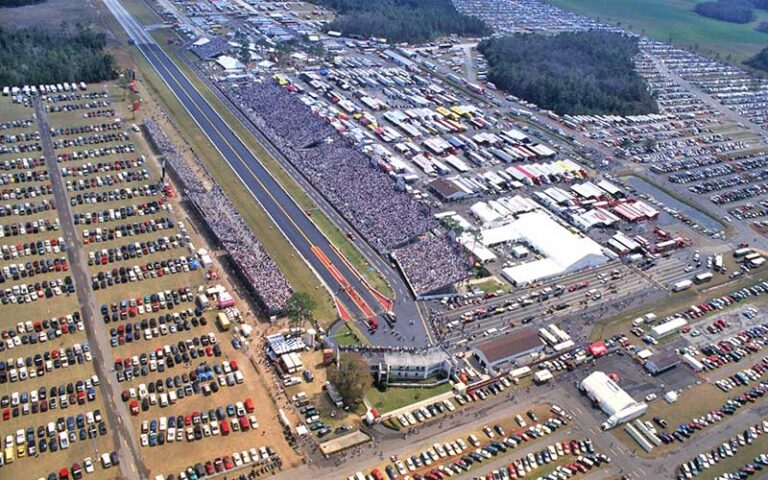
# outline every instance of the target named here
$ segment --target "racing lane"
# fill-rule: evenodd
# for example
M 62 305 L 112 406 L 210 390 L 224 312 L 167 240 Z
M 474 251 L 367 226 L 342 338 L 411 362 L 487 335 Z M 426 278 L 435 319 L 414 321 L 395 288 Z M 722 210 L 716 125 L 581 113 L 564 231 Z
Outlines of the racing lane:
M 157 73 L 161 77 L 233 170 L 288 240 L 322 280 L 336 298 L 343 302 L 347 310 L 359 318 L 360 309 L 351 300 L 351 296 L 342 291 L 340 284 L 313 251 L 314 246 L 323 253 L 369 306 L 378 312 L 382 310 L 376 299 L 300 207 L 296 204 L 239 138 L 156 43 L 116 0 L 104 0 L 106 4 L 135 43 L 137 47 Z M 370 337 L 375 344 L 398 345 L 405 343 L 412 346 L 426 345 L 429 341 L 426 325 L 414 300 L 400 297 L 394 307 L 399 320 L 396 330 L 406 327 L 411 338 L 406 339 L 387 332 L 385 321 L 379 320 L 380 327 L 378 332 Z

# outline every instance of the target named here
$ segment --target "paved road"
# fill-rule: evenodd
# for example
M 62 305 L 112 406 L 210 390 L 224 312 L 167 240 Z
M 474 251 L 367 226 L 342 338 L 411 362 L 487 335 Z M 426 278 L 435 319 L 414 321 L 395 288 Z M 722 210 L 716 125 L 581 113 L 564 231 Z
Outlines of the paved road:
M 46 164 L 53 189 L 55 203 L 57 207 L 72 274 L 75 281 L 75 287 L 88 340 L 94 360 L 93 365 L 101 382 L 100 387 L 104 396 L 107 419 L 111 429 L 116 450 L 120 459 L 121 478 L 132 480 L 148 478 L 148 472 L 143 463 L 140 453 L 140 448 L 131 430 L 130 415 L 125 405 L 120 399 L 120 390 L 115 376 L 107 367 L 113 362 L 105 326 L 97 312 L 95 296 L 91 286 L 90 276 L 80 240 L 75 227 L 67 193 L 50 134 L 51 129 L 46 114 L 39 97 L 33 97 Z
M 319 248 L 363 298 L 370 307 L 382 313 L 374 297 L 332 246 L 330 242 L 266 169 L 165 53 L 123 7 L 117 0 L 105 0 L 105 3 L 132 39 L 136 46 L 168 86 L 218 151 L 287 239 L 322 280 L 329 290 L 341 300 L 352 314 L 359 317 L 359 312 L 340 289 L 339 284 L 312 251 L 313 246 Z M 401 297 L 395 305 L 399 329 L 401 324 L 408 327 L 412 332 L 411 345 L 425 345 L 429 342 L 426 325 L 414 301 Z M 372 339 L 376 344 L 398 345 L 404 342 L 381 327 Z M 411 325 L 409 318 L 415 320 Z

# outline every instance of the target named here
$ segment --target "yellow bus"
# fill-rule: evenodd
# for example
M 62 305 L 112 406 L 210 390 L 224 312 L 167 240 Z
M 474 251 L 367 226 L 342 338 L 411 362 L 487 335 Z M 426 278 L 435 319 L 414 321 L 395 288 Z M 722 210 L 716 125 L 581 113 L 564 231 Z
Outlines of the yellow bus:
M 222 331 L 226 331 L 230 329 L 231 324 L 225 313 L 221 312 L 217 314 L 217 323 L 219 327 Z

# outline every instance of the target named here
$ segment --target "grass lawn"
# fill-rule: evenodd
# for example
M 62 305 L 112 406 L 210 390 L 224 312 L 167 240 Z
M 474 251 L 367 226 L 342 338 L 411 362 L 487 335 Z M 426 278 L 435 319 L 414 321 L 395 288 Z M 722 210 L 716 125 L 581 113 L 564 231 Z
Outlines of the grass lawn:
M 498 290 L 509 291 L 509 284 L 498 281 L 495 277 L 488 277 L 488 278 L 471 282 L 471 288 L 479 288 L 483 292 L 495 292 Z
M 661 41 L 671 41 L 681 47 L 696 49 L 703 54 L 714 56 L 719 55 L 721 59 L 739 63 L 754 55 L 768 44 L 768 35 L 754 30 L 755 26 L 761 21 L 768 19 L 768 12 L 755 10 L 756 21 L 748 24 L 737 24 L 706 18 L 694 12 L 693 7 L 701 0 L 547 0 L 548 2 L 563 8 L 613 23 L 618 23 L 638 34 L 645 34 Z
M 350 346 L 368 343 L 367 339 L 360 333 L 354 325 L 348 322 L 338 330 L 333 337 L 332 337 L 337 345 L 342 346 Z
M 372 387 L 367 394 L 367 398 L 371 405 L 379 410 L 380 413 L 386 413 L 395 410 L 413 403 L 421 401 L 443 393 L 451 391 L 452 385 L 448 382 L 437 386 L 429 388 L 389 388 L 385 391 L 380 391 L 377 387 Z

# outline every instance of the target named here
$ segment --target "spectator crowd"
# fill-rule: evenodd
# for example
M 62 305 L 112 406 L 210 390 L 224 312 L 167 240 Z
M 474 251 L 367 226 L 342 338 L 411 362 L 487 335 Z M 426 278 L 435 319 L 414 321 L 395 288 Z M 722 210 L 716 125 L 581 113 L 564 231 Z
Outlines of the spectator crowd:
M 453 241 L 448 234 L 442 234 L 424 239 L 412 244 L 394 251 L 392 255 L 397 261 L 401 269 L 417 295 L 423 295 L 464 280 L 468 278 L 472 270 L 472 264 L 457 242 Z
M 144 118 L 144 125 L 152 140 L 161 152 L 166 163 L 175 173 L 181 182 L 185 193 L 198 210 L 202 217 L 228 253 L 268 311 L 275 312 L 283 310 L 292 292 L 292 287 L 274 261 L 266 252 L 237 210 L 218 186 L 208 189 L 200 177 L 207 177 L 214 186 L 213 177 L 195 154 L 195 162 L 198 172 L 183 160 L 158 123 L 152 119 Z
M 415 237 L 437 226 L 427 209 L 406 193 L 397 189 L 388 176 L 376 166 L 376 161 L 359 150 L 347 138 L 340 136 L 332 126 L 301 101 L 299 97 L 270 81 L 259 84 L 240 81 L 225 81 L 220 84 L 221 89 L 281 151 L 288 159 L 379 253 L 386 254 Z

